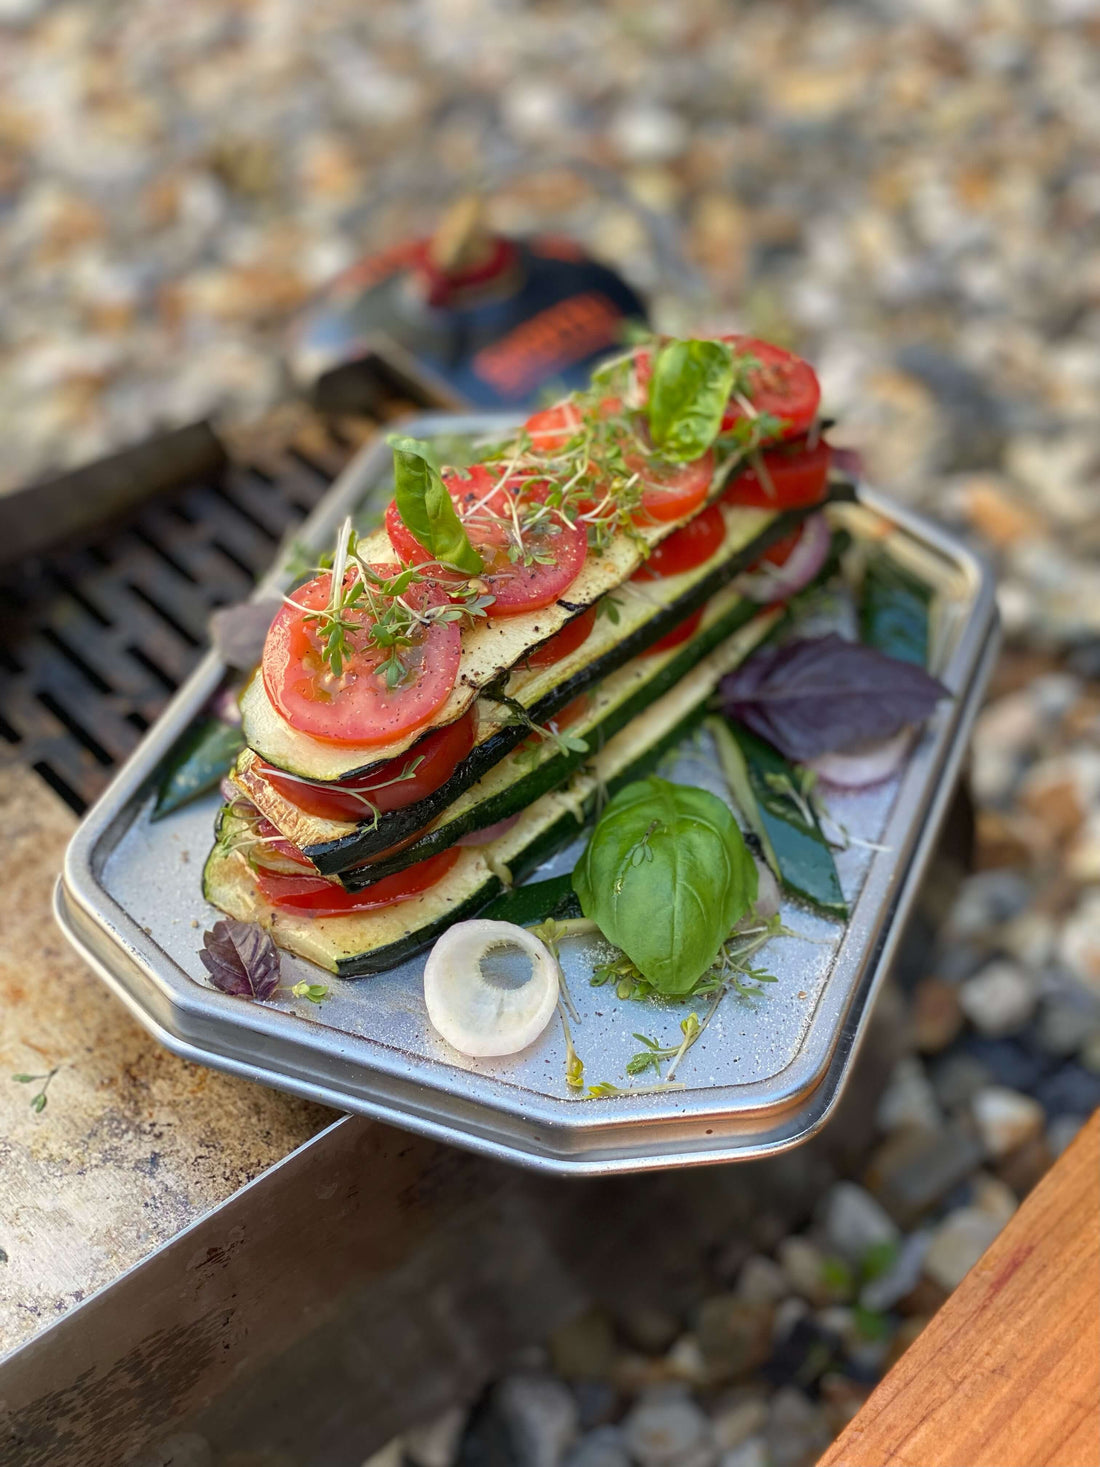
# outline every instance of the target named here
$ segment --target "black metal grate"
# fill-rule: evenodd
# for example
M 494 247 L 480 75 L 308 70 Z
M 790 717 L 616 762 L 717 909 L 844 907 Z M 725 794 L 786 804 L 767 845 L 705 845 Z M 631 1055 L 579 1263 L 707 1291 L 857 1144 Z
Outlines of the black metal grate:
M 256 577 L 270 565 L 280 541 L 290 536 L 321 496 L 354 447 L 330 429 L 312 436 L 310 453 L 284 447 L 148 502 L 124 523 L 77 546 L 31 560 L 0 575 L 0 761 L 30 766 L 79 814 L 98 795 L 197 661 L 206 642 L 210 611 L 247 596 Z

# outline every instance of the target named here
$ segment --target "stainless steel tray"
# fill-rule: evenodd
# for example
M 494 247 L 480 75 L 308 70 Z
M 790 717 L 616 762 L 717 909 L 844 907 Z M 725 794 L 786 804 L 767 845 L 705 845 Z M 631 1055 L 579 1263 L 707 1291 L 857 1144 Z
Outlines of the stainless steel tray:
M 852 915 L 845 927 L 786 904 L 783 918 L 800 936 L 773 941 L 766 950 L 768 968 L 779 979 L 759 1001 L 729 996 L 679 1071 L 685 1090 L 592 1100 L 576 1098 L 564 1084 L 564 1041 L 556 1024 L 520 1056 L 498 1061 L 468 1060 L 448 1048 L 427 1023 L 421 992 L 422 957 L 373 978 L 330 983 L 330 998 L 319 1009 L 296 999 L 259 1006 L 210 989 L 197 955 L 202 931 L 220 915 L 201 898 L 200 879 L 218 800 L 213 796 L 153 825 L 150 821 L 152 776 L 161 760 L 221 680 L 225 669 L 213 655 L 206 657 L 72 838 L 57 891 L 56 915 L 69 938 L 135 1016 L 170 1050 L 196 1061 L 549 1173 L 590 1175 L 745 1159 L 793 1147 L 822 1127 L 840 1094 L 879 982 L 887 969 L 950 799 L 997 644 L 992 575 L 979 557 L 932 524 L 865 488 L 859 504 L 834 510 L 855 534 L 880 540 L 934 589 L 934 669 L 954 694 L 927 725 L 897 779 L 868 792 L 830 795 L 829 807 L 851 832 L 884 848 L 850 847 L 837 860 Z M 625 1004 L 587 981 L 599 944 L 581 938 L 563 945 L 563 964 L 581 1019 L 574 1036 L 589 1078 L 627 1085 L 623 1070 L 640 1030 L 666 1041 L 678 1034 L 683 1005 Z M 301 539 L 312 547 L 330 543 L 339 520 L 379 489 L 389 471 L 390 451 L 381 443 L 354 460 L 304 526 Z M 501 431 L 509 419 L 434 415 L 404 425 L 417 436 Z M 725 792 L 712 754 L 699 742 L 681 752 L 673 774 Z M 284 983 L 318 979 L 318 969 L 283 954 Z M 540 876 L 570 867 L 575 848 L 548 864 Z M 256 594 L 282 588 L 275 572 Z

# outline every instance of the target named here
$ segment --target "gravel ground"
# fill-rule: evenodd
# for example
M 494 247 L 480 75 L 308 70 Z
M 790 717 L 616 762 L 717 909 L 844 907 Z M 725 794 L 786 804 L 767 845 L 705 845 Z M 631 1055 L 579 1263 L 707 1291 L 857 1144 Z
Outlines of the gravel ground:
M 506 3 L 502 1 L 198 0 L 84 6 L 0 0 L 0 344 L 1 485 L 12 486 L 204 412 L 246 422 L 291 390 L 283 350 L 291 315 L 340 267 L 433 222 L 441 199 L 477 181 L 493 186 L 496 221 L 518 232 L 553 225 L 582 239 L 651 294 L 662 326 L 733 323 L 796 345 L 818 364 L 838 440 L 860 449 L 876 481 L 982 542 L 998 562 L 1007 646 L 974 742 L 979 871 L 946 903 L 936 961 L 906 987 L 912 1051 L 899 1067 L 878 1115 L 881 1140 L 860 1180 L 836 1187 L 808 1226 L 758 1255 L 686 1316 L 583 1320 L 495 1386 L 480 1405 L 390 1445 L 386 1462 L 487 1467 L 518 1461 L 538 1467 L 798 1467 L 813 1460 L 1000 1228 L 1100 1098 L 1100 190 L 1100 5 L 1094 0 L 886 0 L 854 5 Z

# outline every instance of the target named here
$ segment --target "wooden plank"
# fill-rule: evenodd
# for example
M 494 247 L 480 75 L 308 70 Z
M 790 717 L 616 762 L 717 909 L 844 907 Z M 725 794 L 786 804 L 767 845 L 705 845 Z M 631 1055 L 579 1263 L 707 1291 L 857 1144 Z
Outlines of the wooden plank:
M 1100 1461 L 1100 1115 L 1098 1111 L 921 1335 L 890 1372 L 817 1467 L 1074 1467 L 1095 1467 Z

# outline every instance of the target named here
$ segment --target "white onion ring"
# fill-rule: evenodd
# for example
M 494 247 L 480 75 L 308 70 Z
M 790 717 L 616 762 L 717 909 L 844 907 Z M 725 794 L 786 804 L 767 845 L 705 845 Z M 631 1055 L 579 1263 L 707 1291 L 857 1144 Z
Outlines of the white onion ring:
M 757 896 L 753 906 L 754 915 L 761 920 L 766 921 L 779 913 L 781 898 L 779 885 L 774 873 L 765 858 L 753 856 L 758 875 L 758 885 Z
M 458 840 L 455 844 L 464 847 L 480 847 L 488 844 L 510 831 L 520 819 L 522 811 L 510 817 L 507 817 L 489 826 L 469 832 Z
M 828 556 L 831 543 L 831 531 L 824 515 L 819 513 L 809 517 L 804 523 L 800 538 L 783 566 L 772 566 L 766 563 L 736 578 L 735 585 L 740 594 L 752 601 L 766 605 L 786 600 L 804 587 L 817 575 Z
M 912 727 L 907 726 L 888 739 L 860 744 L 845 750 L 825 753 L 807 762 L 820 778 L 838 787 L 853 789 L 865 788 L 884 781 L 896 772 L 907 752 L 913 733 Z
M 530 1045 L 543 1032 L 554 1013 L 559 993 L 559 966 L 545 945 L 529 931 L 510 923 L 482 919 L 456 923 L 439 938 L 428 957 L 424 972 L 424 997 L 430 1022 L 443 1039 L 461 1053 L 475 1057 L 497 1057 L 516 1053 Z M 481 961 L 494 950 L 518 950 L 530 961 L 530 974 L 520 984 L 485 972 Z

